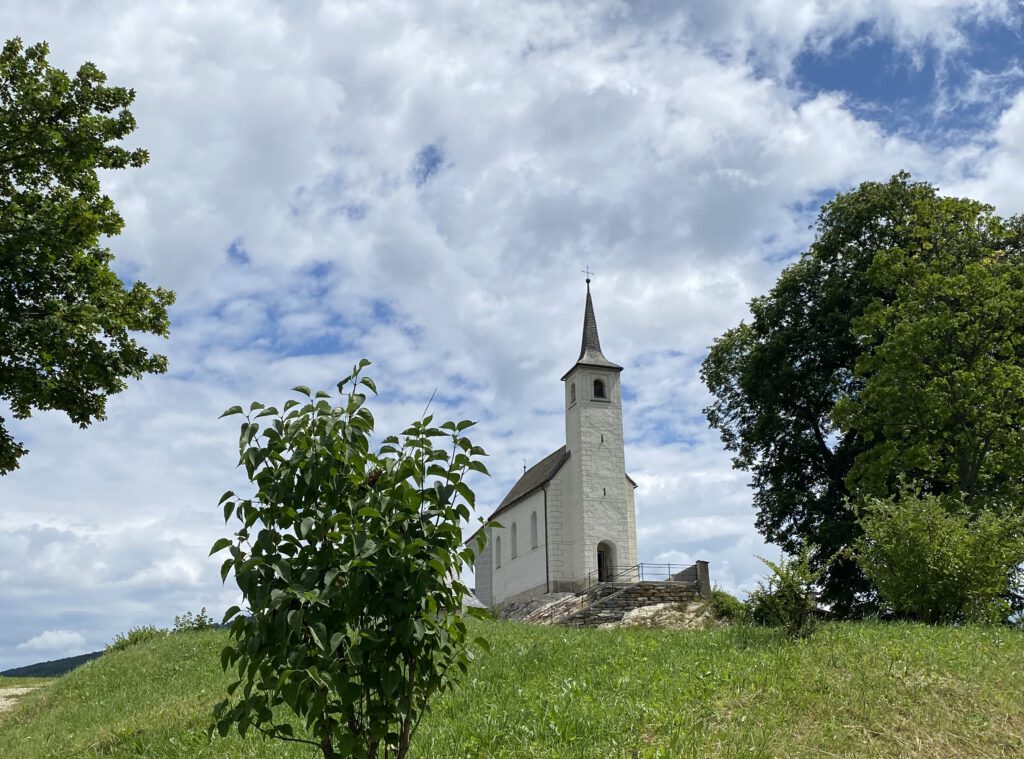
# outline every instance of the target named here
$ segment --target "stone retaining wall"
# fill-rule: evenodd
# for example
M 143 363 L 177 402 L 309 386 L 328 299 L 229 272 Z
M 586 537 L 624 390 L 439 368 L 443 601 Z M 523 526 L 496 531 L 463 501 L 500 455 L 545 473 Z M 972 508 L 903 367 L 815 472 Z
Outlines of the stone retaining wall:
M 614 591 L 560 620 L 556 623 L 573 626 L 592 627 L 621 620 L 626 613 L 637 608 L 667 603 L 689 603 L 699 600 L 701 596 L 698 583 L 673 581 L 663 582 L 644 581 L 617 586 Z

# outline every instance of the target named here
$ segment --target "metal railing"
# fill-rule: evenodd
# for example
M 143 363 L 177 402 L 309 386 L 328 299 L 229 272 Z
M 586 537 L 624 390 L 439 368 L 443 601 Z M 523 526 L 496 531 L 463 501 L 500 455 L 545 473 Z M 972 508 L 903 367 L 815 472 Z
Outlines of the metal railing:
M 583 590 L 589 589 L 597 585 L 607 583 L 620 583 L 646 581 L 685 581 L 694 582 L 698 581 L 696 565 L 657 564 L 647 563 L 641 563 L 630 566 L 610 566 L 591 572 L 587 577 L 584 584 Z

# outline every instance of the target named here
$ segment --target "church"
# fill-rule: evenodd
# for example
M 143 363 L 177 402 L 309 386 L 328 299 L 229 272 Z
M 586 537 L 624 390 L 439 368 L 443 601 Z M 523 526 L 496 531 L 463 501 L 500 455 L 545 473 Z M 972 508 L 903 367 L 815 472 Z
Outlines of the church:
M 483 605 L 492 606 L 524 601 L 546 593 L 583 590 L 596 583 L 619 579 L 629 582 L 637 560 L 634 491 L 636 485 L 625 472 L 620 375 L 623 368 L 606 358 L 602 352 L 588 277 L 581 350 L 576 363 L 563 375 L 565 414 L 565 443 L 524 472 L 489 518 L 502 526 L 487 528 L 489 540 L 474 562 L 476 596 Z

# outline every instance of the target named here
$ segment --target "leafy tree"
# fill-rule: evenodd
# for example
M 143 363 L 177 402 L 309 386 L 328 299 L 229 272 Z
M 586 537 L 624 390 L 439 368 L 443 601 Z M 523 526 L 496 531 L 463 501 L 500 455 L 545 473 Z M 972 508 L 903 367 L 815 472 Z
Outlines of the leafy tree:
M 1024 589 L 1021 566 L 1024 562 L 1024 516 L 1009 509 L 976 511 L 965 504 L 963 497 L 902 492 L 897 496 L 867 499 L 860 510 L 860 523 L 865 531 L 854 546 L 857 559 L 876 586 L 885 605 L 898 615 L 929 622 L 1004 622 L 1011 612 L 1011 600 Z
M 1004 222 L 987 206 L 970 200 L 939 198 L 916 209 L 910 246 L 879 251 L 868 270 L 869 277 L 888 294 L 851 322 L 851 329 L 863 348 L 854 365 L 863 385 L 857 394 L 839 399 L 835 413 L 836 423 L 871 443 L 856 459 L 846 479 L 857 486 L 860 496 L 892 494 L 900 476 L 919 485 L 925 492 L 962 494 L 966 506 L 997 499 L 1009 504 L 1019 500 L 1024 477 L 1024 263 L 1020 219 Z
M 864 494 L 890 494 L 905 467 L 931 493 L 961 487 L 949 474 L 960 451 L 985 451 L 989 467 L 981 481 L 1019 488 L 1021 482 L 1010 449 L 1024 419 L 1015 403 L 1004 404 L 1021 362 L 1020 319 L 1005 318 L 1018 301 L 1011 291 L 1020 272 L 1021 221 L 998 219 L 988 207 L 970 200 L 943 198 L 928 184 L 911 182 L 908 174 L 898 174 L 886 183 L 868 183 L 825 204 L 819 214 L 816 239 L 799 260 L 784 271 L 770 293 L 751 301 L 752 318 L 716 339 L 702 368 L 702 377 L 716 399 L 705 411 L 710 424 L 719 430 L 737 468 L 750 470 L 759 531 L 791 554 L 813 545 L 813 566 L 822 570 L 822 599 L 841 615 L 872 608 L 875 590 L 847 549 L 863 532 L 847 502 Z M 924 428 L 915 425 L 944 401 L 918 403 L 920 389 L 927 386 L 936 394 L 950 364 L 942 353 L 962 349 L 947 397 L 957 396 L 956 411 L 931 417 Z M 979 431 L 965 408 L 983 401 L 984 410 L 1007 409 L 1001 420 L 990 413 L 990 426 Z M 994 312 L 982 294 L 986 275 L 999 279 L 1000 306 Z M 977 338 L 954 340 L 955 329 L 970 322 L 977 328 Z M 954 329 L 939 329 L 943 319 L 956 312 Z M 918 466 L 922 445 L 930 450 L 930 464 Z M 917 344 L 917 336 L 932 332 L 930 342 Z M 956 451 L 939 441 L 959 439 Z M 960 280 L 949 276 L 961 269 L 966 272 Z
M 137 282 L 128 290 L 110 267 L 113 256 L 100 238 L 119 234 L 124 223 L 110 198 L 101 193 L 97 170 L 143 166 L 149 158 L 144 149 L 129 150 L 116 144 L 136 128 L 129 109 L 135 91 L 105 85 L 105 74 L 88 62 L 72 77 L 47 63 L 48 46 L 44 43 L 25 48 L 19 38 L 6 42 L 0 55 L 0 399 L 7 401 L 15 418 L 29 418 L 33 409 L 60 409 L 82 427 L 105 417 L 106 397 L 125 389 L 125 378 L 166 370 L 166 358 L 151 354 L 129 335 L 133 332 L 168 333 L 167 307 L 173 303 L 172 292 Z M 12 471 L 26 450 L 8 431 L 0 416 L 0 474 Z
M 218 539 L 210 553 L 229 549 L 222 576 L 233 570 L 247 607 L 243 616 L 237 606 L 227 611 L 232 643 L 222 651 L 221 665 L 238 673 L 227 698 L 215 708 L 216 727 L 223 736 L 234 725 L 243 736 L 252 727 L 268 736 L 313 744 L 327 757 L 404 757 L 431 696 L 452 687 L 471 659 L 461 602 L 469 590 L 456 578 L 464 561 L 471 561 L 475 551 L 462 545 L 461 521 L 468 519 L 475 497 L 463 479 L 470 471 L 487 472 L 479 457 L 486 455 L 463 435 L 472 422 L 446 423 L 434 427 L 429 416 L 372 450 L 373 417 L 365 404 L 364 388 L 375 392 L 374 383 L 359 373 L 369 362 L 364 360 L 338 385 L 341 401 L 332 406 L 329 394 L 298 387 L 305 401 L 288 400 L 280 411 L 254 402 L 241 425 L 240 460 L 257 493 L 241 501 L 231 491 L 222 498 L 226 521 L 234 517 L 242 523 L 233 539 Z M 274 710 L 284 704 L 302 719 L 311 739 L 294 735 L 288 722 L 274 723 Z M 444 438 L 449 448 L 434 448 L 434 440 Z M 242 414 L 237 405 L 224 414 Z

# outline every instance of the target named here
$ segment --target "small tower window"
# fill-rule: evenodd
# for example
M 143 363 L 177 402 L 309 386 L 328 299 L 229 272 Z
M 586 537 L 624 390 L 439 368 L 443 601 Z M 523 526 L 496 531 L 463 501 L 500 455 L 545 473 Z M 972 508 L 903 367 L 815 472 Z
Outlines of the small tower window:
M 531 549 L 536 549 L 538 546 L 538 523 L 536 510 L 531 515 L 530 529 L 531 543 Z
M 595 379 L 593 386 L 593 394 L 594 398 L 599 398 L 603 399 L 606 398 L 605 386 L 603 380 Z
M 576 401 L 576 390 L 575 383 L 571 383 L 570 388 L 570 404 L 575 403 Z
M 511 558 L 514 559 L 517 557 L 517 526 L 514 522 L 511 527 Z
M 495 549 L 495 564 L 496 568 L 501 568 L 501 541 L 500 536 L 495 538 L 494 551 Z

